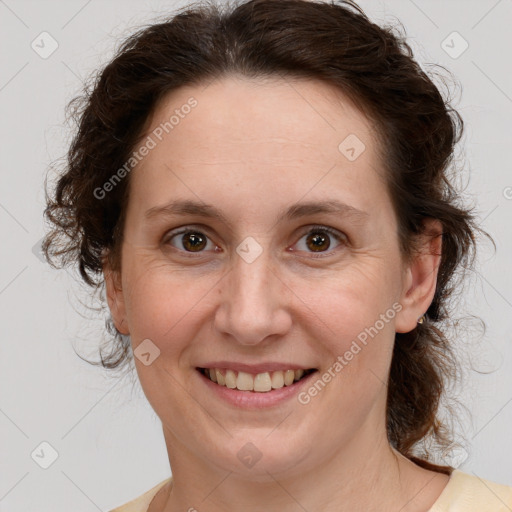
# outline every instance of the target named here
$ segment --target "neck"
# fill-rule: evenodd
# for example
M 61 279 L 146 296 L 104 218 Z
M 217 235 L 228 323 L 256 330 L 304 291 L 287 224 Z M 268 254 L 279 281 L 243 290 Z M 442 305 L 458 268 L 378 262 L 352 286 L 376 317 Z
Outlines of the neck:
M 233 512 L 243 509 L 248 511 L 266 509 L 294 512 L 301 508 L 308 511 L 337 512 L 363 512 L 379 511 L 424 512 L 432 506 L 448 482 L 448 476 L 421 468 L 404 457 L 390 446 L 385 435 L 372 443 L 365 437 L 351 441 L 342 451 L 333 453 L 329 459 L 304 471 L 292 475 L 260 471 L 253 478 L 204 463 L 204 459 L 197 459 L 164 428 L 173 473 L 172 485 L 163 489 L 151 504 L 147 512 L 173 512 L 185 510 L 207 512 Z

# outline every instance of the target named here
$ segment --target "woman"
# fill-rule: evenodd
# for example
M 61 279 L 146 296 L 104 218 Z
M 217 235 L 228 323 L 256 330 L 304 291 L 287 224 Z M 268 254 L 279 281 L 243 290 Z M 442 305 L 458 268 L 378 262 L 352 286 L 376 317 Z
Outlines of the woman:
M 165 23 L 153 25 L 127 40 L 76 111 L 80 126 L 69 152 L 68 165 L 48 203 L 47 214 L 55 228 L 44 243 L 48 256 L 77 263 L 86 284 L 105 288 L 116 345 L 101 364 L 112 369 L 133 360 L 144 392 L 161 421 L 173 476 L 116 511 L 156 512 L 262 510 L 354 511 L 382 510 L 416 512 L 511 510 L 512 488 L 461 472 L 447 452 L 451 445 L 450 430 L 440 421 L 438 407 L 447 379 L 455 377 L 456 362 L 442 330 L 457 270 L 471 263 L 478 227 L 446 178 L 453 151 L 462 131 L 462 120 L 414 60 L 406 43 L 387 29 L 375 26 L 353 2 L 332 4 L 298 0 L 251 0 L 234 7 L 194 6 Z M 446 455 L 434 464 L 435 450 L 421 452 L 420 445 L 430 440 Z

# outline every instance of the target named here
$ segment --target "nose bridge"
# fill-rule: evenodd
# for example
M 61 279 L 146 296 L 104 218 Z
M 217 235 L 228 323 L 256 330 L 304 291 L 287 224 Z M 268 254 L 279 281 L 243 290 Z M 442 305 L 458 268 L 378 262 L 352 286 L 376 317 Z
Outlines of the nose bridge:
M 283 306 L 283 295 L 280 291 L 282 284 L 276 274 L 269 249 L 259 249 L 249 240 L 248 245 L 240 244 L 235 255 L 222 303 L 217 315 L 217 326 L 220 330 L 230 334 L 242 344 L 256 344 L 272 334 L 283 334 L 290 325 L 288 315 Z
M 270 260 L 268 256 L 261 255 L 254 261 L 248 262 L 241 258 L 234 265 L 232 273 L 232 283 L 233 303 L 243 307 L 243 311 L 250 310 L 251 303 L 260 306 L 269 307 L 268 301 L 272 301 L 270 286 L 271 276 L 273 275 L 270 269 Z
M 259 241 L 248 235 L 236 248 L 236 254 L 233 259 L 232 280 L 232 292 L 237 298 L 237 303 L 243 305 L 245 310 L 246 306 L 250 305 L 251 301 L 261 301 L 264 290 L 269 285 L 271 272 L 270 267 L 272 263 L 272 258 L 270 249 L 263 239 L 259 237 Z

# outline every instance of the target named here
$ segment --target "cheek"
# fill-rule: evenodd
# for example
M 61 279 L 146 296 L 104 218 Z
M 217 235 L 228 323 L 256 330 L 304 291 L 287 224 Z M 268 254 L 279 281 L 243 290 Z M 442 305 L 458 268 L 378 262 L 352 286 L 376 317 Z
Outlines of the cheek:
M 393 278 L 389 275 L 389 268 L 382 272 L 367 265 L 354 265 L 353 267 L 327 274 L 322 277 L 311 279 L 306 276 L 299 280 L 295 277 L 293 288 L 294 292 L 301 300 L 305 307 L 309 308 L 312 316 L 316 316 L 329 329 L 333 335 L 342 334 L 355 336 L 366 327 L 372 325 L 384 314 L 389 310 L 388 320 L 392 320 L 394 316 L 393 303 L 398 300 L 397 287 L 393 285 Z
M 394 320 L 401 307 L 397 300 L 395 288 L 392 284 L 393 279 L 388 275 L 368 266 L 354 267 L 315 281 L 314 286 L 308 278 L 295 282 L 294 291 L 301 300 L 302 310 L 307 316 L 302 316 L 303 323 L 302 327 L 308 332 L 308 337 L 318 343 L 316 350 L 323 349 L 333 365 L 341 357 L 343 367 L 333 371 L 338 374 L 343 373 L 355 379 L 360 379 L 361 370 L 372 370 L 375 374 L 385 378 L 391 358 L 395 333 Z
M 189 270 L 183 271 L 169 268 L 166 264 L 151 262 L 144 258 L 139 258 L 137 263 L 132 266 L 126 265 L 125 299 L 129 326 L 132 337 L 136 342 L 148 338 L 160 341 L 159 348 L 169 345 L 164 341 L 182 339 L 183 334 L 194 324 L 194 320 L 201 317 L 209 306 L 211 299 L 215 294 L 215 284 L 219 280 L 211 275 L 198 275 Z

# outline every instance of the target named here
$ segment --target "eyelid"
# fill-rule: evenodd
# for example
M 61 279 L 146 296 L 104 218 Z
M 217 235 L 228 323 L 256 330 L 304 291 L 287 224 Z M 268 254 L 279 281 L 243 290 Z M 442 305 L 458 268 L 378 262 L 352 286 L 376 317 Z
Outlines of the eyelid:
M 174 236 L 188 232 L 198 232 L 207 234 L 212 232 L 208 226 L 200 224 L 184 224 L 186 225 L 179 226 L 166 231 L 163 237 L 163 240 L 166 241 Z
M 305 236 L 304 235 L 314 231 L 323 231 L 333 235 L 335 237 L 340 240 L 346 240 L 347 236 L 342 232 L 334 228 L 325 225 L 317 224 L 315 225 L 309 225 L 305 227 L 301 232 L 301 236 Z

